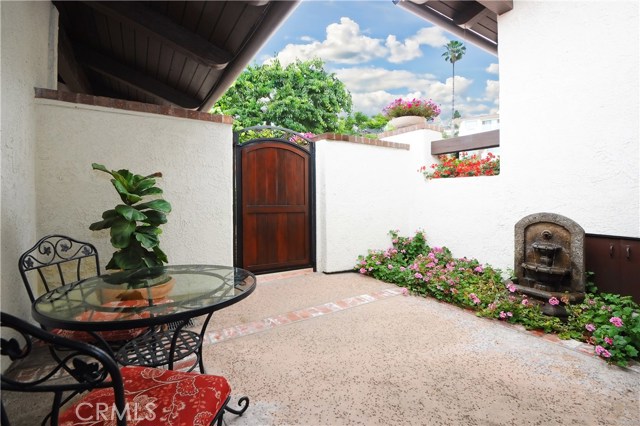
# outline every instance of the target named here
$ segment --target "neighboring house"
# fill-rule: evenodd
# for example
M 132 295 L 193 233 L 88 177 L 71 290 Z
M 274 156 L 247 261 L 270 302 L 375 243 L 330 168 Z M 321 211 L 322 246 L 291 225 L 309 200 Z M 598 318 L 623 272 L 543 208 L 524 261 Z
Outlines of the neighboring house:
M 496 130 L 500 128 L 499 114 L 492 114 L 490 115 L 485 115 L 461 118 L 457 120 L 458 128 L 458 136 L 462 136 L 484 132 L 492 130 Z
M 357 255 L 387 243 L 386 232 L 399 227 L 404 234 L 423 227 L 432 245 L 448 245 L 456 255 L 474 257 L 501 267 L 513 266 L 514 224 L 528 214 L 545 211 L 566 215 L 591 233 L 640 237 L 639 62 L 639 5 L 636 1 L 578 2 L 516 0 L 512 2 L 401 2 L 421 8 L 454 5 L 475 8 L 478 13 L 458 15 L 466 29 L 486 21 L 500 31 L 500 45 L 484 46 L 500 54 L 500 128 L 501 174 L 496 177 L 457 179 L 423 182 L 413 163 L 432 161 L 426 150 L 423 158 L 415 158 L 413 146 L 426 146 L 434 135 L 426 134 L 408 141 L 410 148 L 401 145 L 386 162 L 379 159 L 387 153 L 385 145 L 341 142 L 318 142 L 318 268 L 328 272 L 350 269 Z M 103 83 L 99 98 L 59 91 L 59 70 L 80 83 L 84 79 L 59 68 L 59 58 L 69 52 L 59 48 L 59 37 L 77 40 L 77 34 L 58 35 L 59 14 L 51 2 L 0 2 L 1 22 L 2 157 L 1 252 L 2 309 L 29 319 L 29 306 L 17 269 L 17 258 L 41 236 L 58 231 L 97 243 L 99 251 L 110 252 L 108 235 L 94 235 L 87 227 L 113 203 L 113 194 L 103 178 L 90 170 L 93 161 L 115 168 L 125 167 L 140 173 L 162 170 L 165 198 L 175 206 L 163 235 L 163 247 L 173 263 L 232 263 L 233 250 L 232 120 L 163 104 L 158 99 L 198 103 L 203 110 L 229 82 L 221 69 L 204 72 L 218 80 L 202 91 L 182 86 L 180 74 L 200 75 L 202 65 L 183 58 L 180 70 L 170 67 L 150 78 L 117 65 L 143 56 L 116 51 L 130 40 L 127 32 L 112 53 L 83 45 L 81 63 L 90 65 L 87 78 Z M 247 10 L 255 20 L 263 19 L 266 38 L 288 13 L 260 14 L 261 9 Z M 252 58 L 251 49 L 243 50 L 243 45 L 228 45 L 233 60 L 248 63 Z M 289 2 L 234 2 L 248 7 L 265 8 Z M 363 146 L 377 158 L 373 168 L 361 155 Z M 462 29 L 455 35 L 465 41 L 481 43 Z M 483 5 L 490 7 L 513 6 L 490 16 Z M 412 138 L 407 134 L 382 136 L 389 141 Z M 144 102 L 123 102 L 119 91 Z M 62 64 L 82 71 L 67 57 Z M 541 125 L 532 124 L 532 117 L 545 117 Z M 181 46 L 192 51 L 198 42 Z M 221 2 L 191 2 L 202 6 Z M 162 2 L 174 8 L 180 2 Z M 418 194 L 404 187 L 421 188 Z

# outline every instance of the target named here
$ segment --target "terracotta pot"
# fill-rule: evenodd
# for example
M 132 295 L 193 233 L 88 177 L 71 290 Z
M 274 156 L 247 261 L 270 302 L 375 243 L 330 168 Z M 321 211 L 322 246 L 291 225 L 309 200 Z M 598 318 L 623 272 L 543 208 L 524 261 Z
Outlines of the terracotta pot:
M 426 118 L 419 116 L 402 116 L 400 117 L 395 117 L 389 121 L 389 125 L 393 126 L 396 129 L 402 128 L 418 124 L 426 123 Z
M 171 292 L 175 284 L 175 278 L 171 277 L 168 277 L 168 281 L 162 282 L 158 284 L 154 284 L 148 287 L 136 288 L 122 288 L 122 286 L 118 286 L 115 288 L 111 288 L 105 287 L 100 289 L 100 292 L 102 303 L 116 301 L 139 300 L 154 300 L 164 298 Z

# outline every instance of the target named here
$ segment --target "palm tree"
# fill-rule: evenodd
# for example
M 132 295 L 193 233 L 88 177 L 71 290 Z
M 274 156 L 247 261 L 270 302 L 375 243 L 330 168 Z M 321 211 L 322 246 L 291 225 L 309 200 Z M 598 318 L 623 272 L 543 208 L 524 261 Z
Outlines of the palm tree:
M 458 41 L 452 40 L 445 46 L 447 50 L 441 55 L 447 61 L 452 63 L 452 116 L 451 121 L 452 135 L 453 137 L 453 121 L 455 113 L 454 103 L 455 91 L 455 62 L 461 59 L 466 52 L 466 48 L 463 43 Z

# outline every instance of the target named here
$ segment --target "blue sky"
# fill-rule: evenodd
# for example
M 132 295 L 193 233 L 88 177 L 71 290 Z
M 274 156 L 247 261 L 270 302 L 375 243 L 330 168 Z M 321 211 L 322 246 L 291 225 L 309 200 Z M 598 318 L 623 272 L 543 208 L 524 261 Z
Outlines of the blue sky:
M 441 57 L 446 43 L 459 38 L 393 4 L 391 0 L 331 1 L 308 0 L 302 2 L 256 56 L 253 61 L 261 64 L 275 56 L 284 64 L 300 59 L 319 57 L 325 61 L 325 68 L 343 81 L 351 93 L 354 101 L 354 110 L 371 115 L 378 113 L 392 100 L 399 97 L 417 97 L 434 100 L 442 109 L 441 119 L 448 120 L 451 114 L 452 65 Z M 456 62 L 456 109 L 465 117 L 498 112 L 498 58 L 469 43 L 465 43 L 467 50 L 462 60 Z

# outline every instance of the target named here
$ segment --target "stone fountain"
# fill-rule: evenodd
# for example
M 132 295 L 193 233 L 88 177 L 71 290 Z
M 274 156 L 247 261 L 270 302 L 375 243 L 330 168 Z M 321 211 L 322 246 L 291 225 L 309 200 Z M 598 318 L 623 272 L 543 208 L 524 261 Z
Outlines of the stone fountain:
M 515 226 L 515 264 L 514 271 L 517 279 L 515 283 L 517 290 L 538 300 L 542 305 L 542 311 L 546 314 L 556 316 L 566 316 L 566 311 L 562 303 L 555 305 L 548 303 L 553 296 L 558 300 L 564 300 L 573 303 L 583 300 L 585 296 L 584 243 L 584 229 L 574 221 L 561 215 L 549 213 L 536 213 L 522 218 Z

